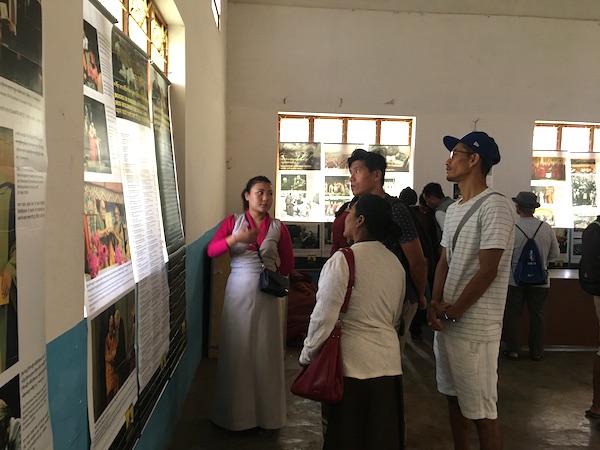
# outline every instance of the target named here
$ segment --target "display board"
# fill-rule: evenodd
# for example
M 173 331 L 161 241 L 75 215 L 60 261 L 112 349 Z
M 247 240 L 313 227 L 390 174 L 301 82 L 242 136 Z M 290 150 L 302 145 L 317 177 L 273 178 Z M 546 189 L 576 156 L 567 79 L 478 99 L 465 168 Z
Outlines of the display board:
M 168 79 L 150 63 L 148 56 L 117 28 L 109 14 L 95 1 L 83 0 L 84 16 L 83 30 L 84 154 L 84 233 L 86 242 L 85 297 L 88 325 L 88 413 L 92 448 L 133 448 L 185 349 L 185 251 L 171 134 Z
M 397 196 L 403 188 L 413 185 L 411 145 L 368 145 L 357 143 L 280 142 L 278 152 L 278 166 L 276 184 L 276 203 L 275 207 L 276 217 L 287 222 L 332 222 L 338 209 L 352 197 L 347 161 L 354 150 L 360 148 L 370 151 L 377 151 L 385 157 L 387 166 L 384 182 L 384 190 L 391 195 Z
M 557 261 L 551 263 L 553 267 L 576 267 L 581 257 L 581 231 L 600 214 L 600 206 L 597 194 L 600 178 L 597 168 L 600 161 L 600 154 L 587 152 L 579 153 L 564 151 L 549 151 L 535 150 L 532 155 L 531 178 L 531 189 L 537 196 L 540 207 L 536 209 L 534 216 L 550 224 L 555 230 L 561 252 Z

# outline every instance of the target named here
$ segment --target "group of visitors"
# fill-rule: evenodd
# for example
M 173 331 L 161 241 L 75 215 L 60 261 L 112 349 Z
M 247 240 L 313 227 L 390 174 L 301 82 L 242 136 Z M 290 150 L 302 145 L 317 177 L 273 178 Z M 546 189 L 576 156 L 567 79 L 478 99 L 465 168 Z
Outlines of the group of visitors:
M 405 439 L 401 357 L 408 330 L 418 310 L 424 311 L 427 325 L 434 331 L 437 388 L 446 396 L 455 448 L 468 448 L 470 422 L 475 423 L 482 449 L 500 449 L 502 445 L 497 408 L 498 360 L 504 321 L 508 359 L 520 358 L 516 324 L 525 303 L 531 314 L 530 357 L 538 362 L 543 356 L 543 303 L 548 291 L 548 283 L 522 287 L 513 275 L 522 250 L 530 238 L 536 241 L 544 270 L 559 250 L 552 228 L 532 216 L 538 202 L 534 193 L 522 192 L 510 200 L 487 186 L 486 177 L 492 167 L 500 162 L 500 152 L 494 139 L 484 132 L 474 131 L 461 138 L 447 136 L 442 140 L 450 154 L 445 164 L 447 180 L 458 184 L 461 196 L 456 202 L 443 194 L 440 184 L 428 183 L 419 197 L 413 189 L 404 189 L 398 199 L 384 192 L 386 161 L 379 153 L 356 149 L 348 160 L 353 200 L 339 209 L 332 227 L 332 254 L 321 270 L 314 308 L 299 363 L 309 365 L 333 329 L 345 297 L 350 269 L 339 248 L 350 247 L 355 256 L 355 283 L 343 321 L 342 348 L 344 374 L 344 396 L 340 402 L 329 406 L 324 449 L 403 448 Z M 242 193 L 245 212 L 225 218 L 208 247 L 211 258 L 227 252 L 231 255 L 231 272 L 227 284 L 222 318 L 215 392 L 211 420 L 227 430 L 276 429 L 285 426 L 286 416 L 283 346 L 283 304 L 259 289 L 258 277 L 265 266 L 288 276 L 294 264 L 290 235 L 285 225 L 268 214 L 274 197 L 270 181 L 263 176 L 250 179 Z M 600 399 L 590 410 L 600 417 Z M 411 327 L 413 339 L 420 333 Z

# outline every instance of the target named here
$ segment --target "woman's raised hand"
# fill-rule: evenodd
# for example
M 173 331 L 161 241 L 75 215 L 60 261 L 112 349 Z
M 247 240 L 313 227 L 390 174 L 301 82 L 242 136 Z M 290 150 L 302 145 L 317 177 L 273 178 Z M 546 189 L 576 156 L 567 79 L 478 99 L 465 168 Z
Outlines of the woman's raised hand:
M 244 224 L 238 231 L 235 236 L 237 242 L 248 243 L 248 244 L 256 242 L 258 235 L 258 231 L 249 228 L 247 224 Z

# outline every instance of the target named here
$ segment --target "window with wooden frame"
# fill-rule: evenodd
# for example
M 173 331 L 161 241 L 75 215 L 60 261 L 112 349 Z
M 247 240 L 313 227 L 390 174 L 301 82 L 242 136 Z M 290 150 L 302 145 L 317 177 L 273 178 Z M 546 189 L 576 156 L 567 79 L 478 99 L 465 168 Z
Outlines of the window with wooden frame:
M 540 207 L 535 210 L 535 216 L 560 229 L 584 228 L 589 222 L 593 221 L 600 210 L 597 192 L 600 181 L 598 167 L 600 163 L 600 124 L 588 123 L 544 122 L 535 122 L 532 146 L 531 188 L 537 196 Z M 576 248 L 574 244 L 562 257 L 564 263 L 578 263 L 578 256 L 574 253 Z M 573 242 L 574 237 L 568 241 Z
M 153 0 L 98 0 L 117 20 L 116 26 L 120 29 L 128 36 L 142 49 L 147 53 L 158 68 L 168 75 L 168 27 L 159 10 Z
M 533 150 L 546 150 L 565 151 L 581 153 L 582 152 L 600 152 L 600 124 L 557 123 L 553 122 L 536 122 L 534 129 L 533 142 Z
M 414 117 L 344 115 L 283 113 L 279 115 L 276 193 L 276 216 L 283 220 L 305 222 L 325 222 L 332 221 L 337 210 L 352 197 L 347 164 L 348 158 L 354 150 L 360 148 L 370 151 L 377 151 L 386 158 L 387 166 L 383 187 L 389 194 L 397 196 L 402 189 L 413 184 L 413 144 Z

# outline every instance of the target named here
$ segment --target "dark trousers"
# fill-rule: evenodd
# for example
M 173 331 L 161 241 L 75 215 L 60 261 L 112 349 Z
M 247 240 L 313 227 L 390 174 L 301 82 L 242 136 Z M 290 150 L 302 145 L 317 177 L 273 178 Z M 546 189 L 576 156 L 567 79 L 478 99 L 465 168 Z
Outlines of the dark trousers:
M 530 319 L 529 332 L 529 348 L 530 356 L 535 357 L 543 356 L 544 330 L 544 303 L 550 289 L 543 287 L 515 286 L 509 285 L 504 317 L 504 334 L 507 345 L 507 351 L 512 352 L 519 352 L 520 348 L 519 339 L 519 324 L 523 307 L 526 303 L 528 310 Z
M 344 377 L 344 396 L 341 402 L 329 406 L 328 416 L 328 425 L 323 450 L 393 450 L 404 449 L 404 414 L 402 380 L 402 376 L 392 376 L 361 380 Z

